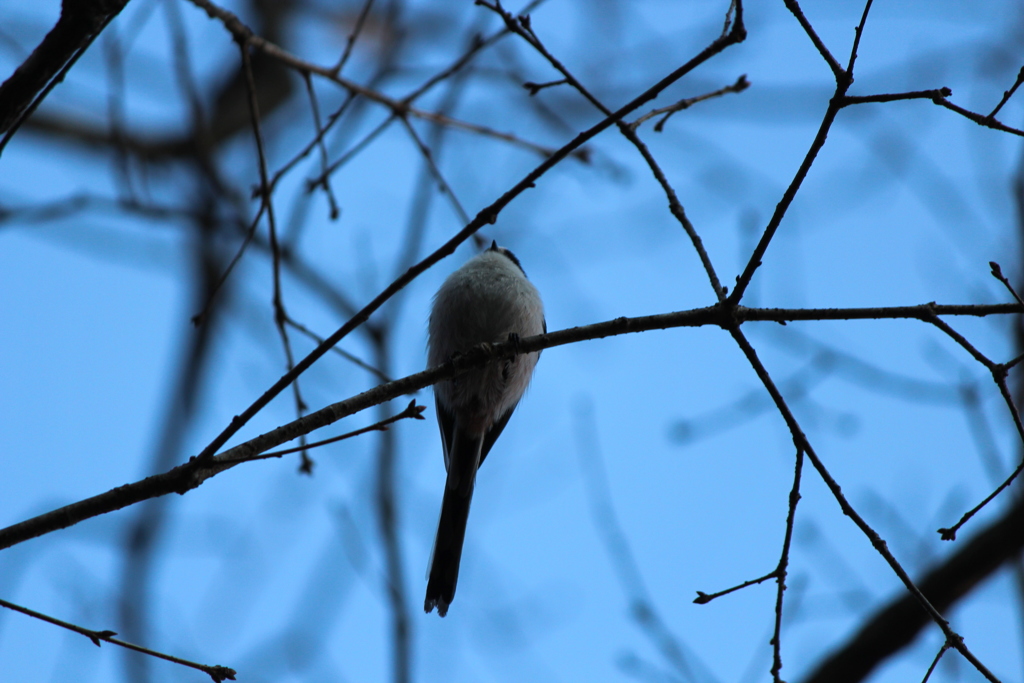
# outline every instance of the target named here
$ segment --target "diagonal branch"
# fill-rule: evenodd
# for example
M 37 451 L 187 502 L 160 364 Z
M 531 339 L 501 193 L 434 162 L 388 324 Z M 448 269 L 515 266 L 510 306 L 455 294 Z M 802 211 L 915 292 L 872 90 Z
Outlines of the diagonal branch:
M 183 494 L 199 486 L 208 479 L 252 457 L 370 407 L 454 377 L 494 360 L 591 339 L 662 329 L 716 325 L 727 328 L 748 320 L 769 320 L 779 322 L 800 320 L 849 319 L 926 319 L 936 313 L 946 315 L 983 315 L 1024 313 L 1024 306 L 1013 304 L 981 306 L 946 306 L 926 304 L 919 306 L 867 309 L 759 309 L 740 307 L 727 314 L 724 307 L 718 306 L 633 318 L 622 317 L 607 321 L 498 344 L 479 346 L 443 365 L 386 383 L 302 417 L 216 455 L 193 457 L 186 463 L 167 471 L 10 526 L 0 530 L 0 550 L 96 516 L 117 510 L 150 498 L 175 493 Z
M 77 60 L 116 15 L 124 8 L 129 0 L 63 0 L 60 18 L 57 23 L 30 55 L 0 87 L 0 133 L 6 133 L 0 144 L 0 153 L 21 124 L 64 77 Z
M 839 485 L 817 455 L 789 407 L 754 350 L 739 328 L 735 327 L 730 332 L 769 393 L 786 423 L 797 447 L 803 451 L 831 492 L 845 515 L 849 517 L 864 534 L 905 586 L 910 595 L 917 604 L 943 632 L 948 642 L 988 680 L 997 683 L 997 679 L 967 647 L 961 636 L 952 630 L 948 622 L 914 582 L 889 549 L 886 543 L 879 535 L 848 502 Z M 773 673 L 778 681 L 778 670 L 773 666 Z
M 107 630 L 98 631 L 82 627 L 4 600 L 0 599 L 0 606 L 13 610 L 26 615 L 86 636 L 99 648 L 104 641 L 137 652 L 201 671 L 211 677 L 214 683 L 220 683 L 225 680 L 235 680 L 236 671 L 228 667 L 217 665 L 207 665 L 194 662 L 137 645 L 115 638 L 117 634 L 113 631 Z
M 1020 553 L 1024 547 L 1024 500 L 1018 500 L 1010 509 L 971 539 L 958 547 L 957 551 L 924 574 L 917 583 L 921 591 L 938 610 L 946 610 L 988 578 L 1000 567 Z M 845 644 L 831 654 L 804 679 L 803 683 L 856 683 L 863 680 L 885 660 L 908 645 L 931 622 L 913 595 L 903 593 L 875 612 Z

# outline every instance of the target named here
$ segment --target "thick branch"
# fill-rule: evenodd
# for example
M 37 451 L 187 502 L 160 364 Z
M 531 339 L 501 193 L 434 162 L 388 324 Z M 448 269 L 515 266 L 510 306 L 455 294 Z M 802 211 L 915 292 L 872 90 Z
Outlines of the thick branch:
M 150 498 L 175 493 L 183 494 L 199 486 L 209 478 L 275 447 L 373 406 L 448 379 L 496 359 L 592 339 L 659 329 L 713 325 L 731 327 L 734 322 L 841 319 L 912 319 L 931 320 L 933 315 L 982 315 L 1024 313 L 1024 306 L 1016 303 L 978 306 L 945 306 L 933 304 L 886 308 L 838 309 L 763 309 L 739 307 L 730 314 L 725 307 L 719 306 L 634 318 L 621 318 L 494 345 L 481 345 L 441 366 L 386 383 L 293 421 L 214 456 L 191 458 L 189 462 L 165 472 L 44 514 L 0 530 L 0 549 L 76 524 L 86 519 L 117 510 Z
M 0 133 L 6 133 L 39 103 L 48 87 L 52 88 L 54 79 L 60 79 L 67 65 L 83 52 L 109 22 L 127 4 L 128 0 L 63 0 L 61 15 L 57 23 L 32 53 L 0 87 Z

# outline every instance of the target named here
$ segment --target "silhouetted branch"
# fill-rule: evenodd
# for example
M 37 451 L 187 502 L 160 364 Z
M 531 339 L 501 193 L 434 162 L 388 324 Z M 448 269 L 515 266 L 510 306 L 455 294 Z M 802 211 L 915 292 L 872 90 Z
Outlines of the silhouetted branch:
M 21 124 L 38 106 L 65 75 L 114 17 L 124 8 L 129 0 L 63 0 L 58 22 L 31 54 L 0 87 L 0 132 L 5 134 L 0 143 L 0 153 Z
M 1009 560 L 1017 556 L 1024 548 L 1024 501 L 1018 499 L 1010 508 L 971 539 L 959 545 L 954 553 L 926 572 L 917 582 L 922 593 L 937 610 L 944 611 L 985 581 Z M 910 644 L 931 621 L 914 596 L 904 592 L 864 621 L 855 635 L 814 669 L 802 683 L 856 683 L 863 680 L 886 659 Z
M 761 309 L 738 307 L 730 314 L 721 306 L 632 318 L 620 318 L 497 344 L 478 346 L 442 365 L 376 387 L 297 419 L 216 455 L 192 457 L 189 462 L 162 474 L 152 476 L 0 530 L 0 549 L 73 525 L 88 518 L 114 511 L 153 497 L 173 493 L 183 494 L 242 461 L 370 407 L 454 377 L 494 360 L 592 339 L 662 329 L 716 325 L 725 327 L 752 320 L 784 322 L 788 320 L 859 319 L 917 319 L 930 321 L 933 314 L 978 316 L 1024 312 L 1024 306 L 1013 304 L 966 306 L 948 306 L 925 304 L 920 306 L 866 309 Z
M 680 100 L 674 104 L 653 110 L 640 117 L 628 125 L 635 130 L 640 125 L 651 118 L 664 114 L 663 118 L 657 122 L 653 128 L 657 132 L 662 132 L 664 126 L 667 121 L 674 113 L 685 110 L 697 103 L 722 96 L 729 93 L 739 93 L 750 86 L 745 74 L 739 77 L 735 83 L 705 94 Z
M 140 653 L 201 671 L 211 677 L 214 683 L 220 683 L 225 680 L 235 680 L 236 671 L 228 667 L 217 665 L 205 665 L 187 660 L 137 645 L 115 638 L 116 632 L 109 630 L 98 631 L 86 628 L 64 621 L 0 599 L 0 606 L 19 612 L 26 615 L 86 636 L 99 648 L 102 642 L 107 642 Z

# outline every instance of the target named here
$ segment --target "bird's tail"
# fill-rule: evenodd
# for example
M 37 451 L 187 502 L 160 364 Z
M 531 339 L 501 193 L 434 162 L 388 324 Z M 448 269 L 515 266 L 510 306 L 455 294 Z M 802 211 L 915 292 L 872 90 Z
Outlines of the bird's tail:
M 447 478 L 428 580 L 424 608 L 428 614 L 436 607 L 440 616 L 444 618 L 454 597 L 468 518 L 482 443 L 481 439 L 465 439 L 457 432 L 452 447 Z

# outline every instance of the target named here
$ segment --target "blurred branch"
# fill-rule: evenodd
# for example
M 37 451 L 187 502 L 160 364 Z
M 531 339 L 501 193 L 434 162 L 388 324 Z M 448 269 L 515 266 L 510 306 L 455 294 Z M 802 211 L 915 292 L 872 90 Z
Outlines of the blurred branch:
M 116 632 L 108 630 L 98 631 L 85 628 L 32 610 L 0 599 L 0 606 L 19 612 L 26 615 L 83 635 L 89 638 L 99 648 L 102 642 L 107 642 L 137 652 L 201 671 L 209 676 L 216 683 L 220 683 L 225 680 L 235 680 L 236 671 L 227 667 L 216 665 L 204 665 L 140 646 L 115 638 Z
M 160 428 L 145 465 L 148 473 L 163 472 L 179 462 L 200 400 L 205 377 L 210 368 L 209 361 L 228 296 L 216 298 L 204 325 L 180 328 L 179 355 L 172 375 L 174 382 L 165 402 Z M 173 511 L 167 498 L 154 498 L 137 507 L 126 520 L 121 538 L 123 561 L 116 584 L 119 588 L 119 627 L 126 638 L 138 642 L 151 641 L 148 625 L 154 595 L 151 582 L 158 564 L 157 555 Z M 215 216 L 218 199 L 212 192 L 204 192 L 193 200 L 196 206 L 193 218 L 188 226 L 191 239 L 186 261 L 190 306 L 198 306 L 211 299 L 225 260 L 218 245 Z M 124 658 L 125 678 L 135 683 L 150 681 L 148 658 L 128 655 Z
M 247 44 L 302 74 L 315 74 L 333 82 L 350 92 L 387 107 L 396 116 L 407 115 L 501 140 L 526 148 L 545 156 L 554 155 L 559 151 L 523 140 L 514 135 L 500 132 L 484 126 L 459 120 L 440 114 L 418 109 L 411 106 L 408 100 L 396 100 L 377 91 L 338 75 L 332 67 L 324 67 L 301 59 L 258 35 L 231 12 L 207 0 L 189 0 L 205 11 L 210 17 L 220 21 L 236 40 Z
M 658 612 L 655 603 L 650 596 L 625 533 L 620 524 L 612 502 L 612 495 L 597 438 L 597 426 L 592 405 L 588 401 L 576 410 L 576 437 L 581 468 L 594 524 L 625 594 L 632 618 L 664 658 L 683 680 L 695 678 L 683 650 L 684 645 L 670 629 Z
M 412 625 L 407 594 L 400 534 L 398 508 L 399 498 L 396 492 L 396 475 L 397 445 L 392 430 L 381 434 L 377 444 L 374 490 L 374 505 L 384 556 L 385 569 L 384 596 L 389 609 L 392 644 L 392 680 L 396 683 L 409 683 L 412 679 Z M 386 373 L 390 373 L 390 337 L 394 328 L 387 325 L 384 332 L 373 340 L 375 355 L 375 364 Z M 378 407 L 378 414 L 385 415 L 388 407 L 383 401 Z
M 385 383 L 393 380 L 380 370 L 352 354 L 336 346 L 330 350 L 339 355 L 355 365 L 369 372 Z M 286 322 L 299 332 L 318 344 L 323 342 L 323 338 L 293 319 L 289 318 Z

